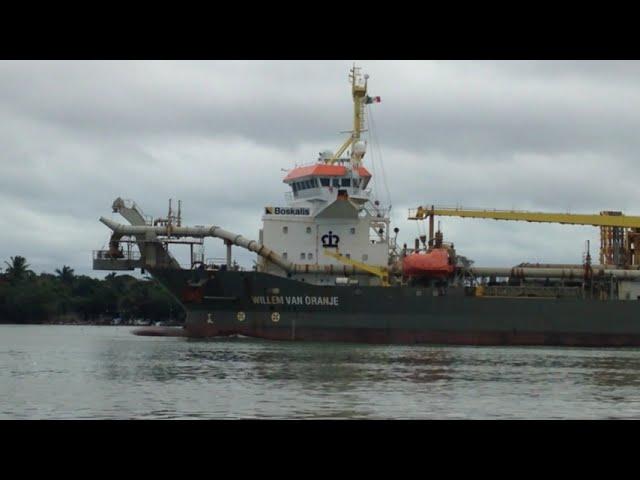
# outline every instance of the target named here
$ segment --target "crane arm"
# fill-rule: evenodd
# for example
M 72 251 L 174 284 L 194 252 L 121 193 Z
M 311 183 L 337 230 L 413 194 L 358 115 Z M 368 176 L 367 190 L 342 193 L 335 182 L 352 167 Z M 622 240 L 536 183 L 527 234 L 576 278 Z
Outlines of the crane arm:
M 348 258 L 340 253 L 331 251 L 325 249 L 324 254 L 333 258 L 344 264 L 350 265 L 356 268 L 367 272 L 371 274 L 380 278 L 381 282 L 383 286 L 389 286 L 389 274 L 386 268 L 374 266 Z
M 640 228 L 640 216 L 629 216 L 623 215 L 619 212 L 603 212 L 599 214 L 579 214 L 534 212 L 511 210 L 490 210 L 436 207 L 420 207 L 410 210 L 408 220 L 419 220 L 432 216 L 445 216 L 488 219 L 545 223 L 554 223 L 578 225 L 590 225 L 602 227 Z

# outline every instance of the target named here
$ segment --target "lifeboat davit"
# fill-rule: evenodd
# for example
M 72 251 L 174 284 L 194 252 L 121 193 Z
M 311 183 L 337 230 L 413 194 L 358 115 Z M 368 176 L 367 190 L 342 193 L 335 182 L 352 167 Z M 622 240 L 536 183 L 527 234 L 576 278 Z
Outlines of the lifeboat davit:
M 455 267 L 451 263 L 449 253 L 446 248 L 436 248 L 426 253 L 414 253 L 407 256 L 403 259 L 403 274 L 406 276 L 420 276 L 436 278 L 446 278 L 453 274 Z

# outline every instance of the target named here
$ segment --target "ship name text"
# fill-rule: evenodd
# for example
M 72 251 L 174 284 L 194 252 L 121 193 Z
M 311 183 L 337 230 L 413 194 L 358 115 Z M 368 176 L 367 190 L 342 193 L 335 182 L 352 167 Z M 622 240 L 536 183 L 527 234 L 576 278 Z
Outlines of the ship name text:
M 324 306 L 339 306 L 339 296 L 252 296 L 251 299 L 254 304 L 271 305 L 301 305 Z

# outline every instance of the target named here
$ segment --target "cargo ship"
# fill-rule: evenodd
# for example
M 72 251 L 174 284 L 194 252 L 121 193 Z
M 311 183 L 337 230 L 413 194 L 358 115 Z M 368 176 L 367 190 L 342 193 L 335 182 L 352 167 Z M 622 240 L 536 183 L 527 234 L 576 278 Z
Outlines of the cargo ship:
M 640 346 L 640 260 L 638 249 L 640 218 L 609 211 L 594 214 L 579 214 L 443 208 L 428 204 L 410 210 L 408 218 L 422 223 L 425 233 L 405 244 L 398 243 L 398 228 L 391 230 L 389 208 L 371 193 L 372 174 L 367 167 L 368 140 L 363 139 L 371 109 L 381 98 L 368 95 L 368 78 L 354 65 L 349 76 L 353 105 L 353 124 L 348 137 L 337 150 L 320 152 L 316 161 L 290 169 L 282 180 L 289 189 L 282 204 L 265 206 L 257 239 L 251 239 L 217 226 L 183 226 L 181 201 L 175 212 L 170 199 L 168 215 L 158 218 L 148 217 L 135 202 L 118 197 L 111 207 L 127 221 L 121 224 L 102 216 L 100 220 L 112 231 L 108 249 L 93 251 L 93 269 L 115 271 L 140 269 L 156 278 L 184 307 L 187 314 L 184 328 L 176 330 L 147 328 L 138 334 L 177 335 L 199 338 L 238 335 L 274 340 L 355 342 L 393 344 Z M 581 264 L 523 264 L 513 267 L 479 267 L 458 252 L 434 223 L 438 216 L 450 216 L 597 226 L 601 230 L 600 263 L 592 263 L 588 244 Z M 204 238 L 216 238 L 225 243 L 226 258 L 207 260 L 204 254 Z M 241 268 L 233 258 L 234 246 L 256 253 L 257 262 L 252 269 Z M 190 265 L 181 266 L 169 249 L 172 244 L 189 245 Z

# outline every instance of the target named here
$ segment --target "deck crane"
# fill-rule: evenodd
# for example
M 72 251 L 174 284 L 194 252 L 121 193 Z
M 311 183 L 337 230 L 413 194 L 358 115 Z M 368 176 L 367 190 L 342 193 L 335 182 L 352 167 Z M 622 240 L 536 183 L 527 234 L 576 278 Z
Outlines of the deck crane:
M 324 254 L 331 257 L 344 264 L 355 267 L 355 268 L 364 272 L 367 272 L 379 278 L 382 286 L 386 287 L 390 286 L 389 277 L 389 272 L 387 268 L 367 264 L 363 262 L 359 262 L 337 252 L 330 251 L 325 248 Z
M 434 216 L 444 216 L 515 221 L 577 225 L 592 225 L 600 228 L 601 243 L 600 254 L 600 264 L 623 266 L 640 266 L 640 216 L 627 216 L 618 211 L 603 211 L 598 214 L 583 214 L 536 212 L 513 210 L 498 210 L 442 207 L 422 206 L 409 210 L 408 220 L 429 220 L 429 243 L 434 237 L 433 226 Z

